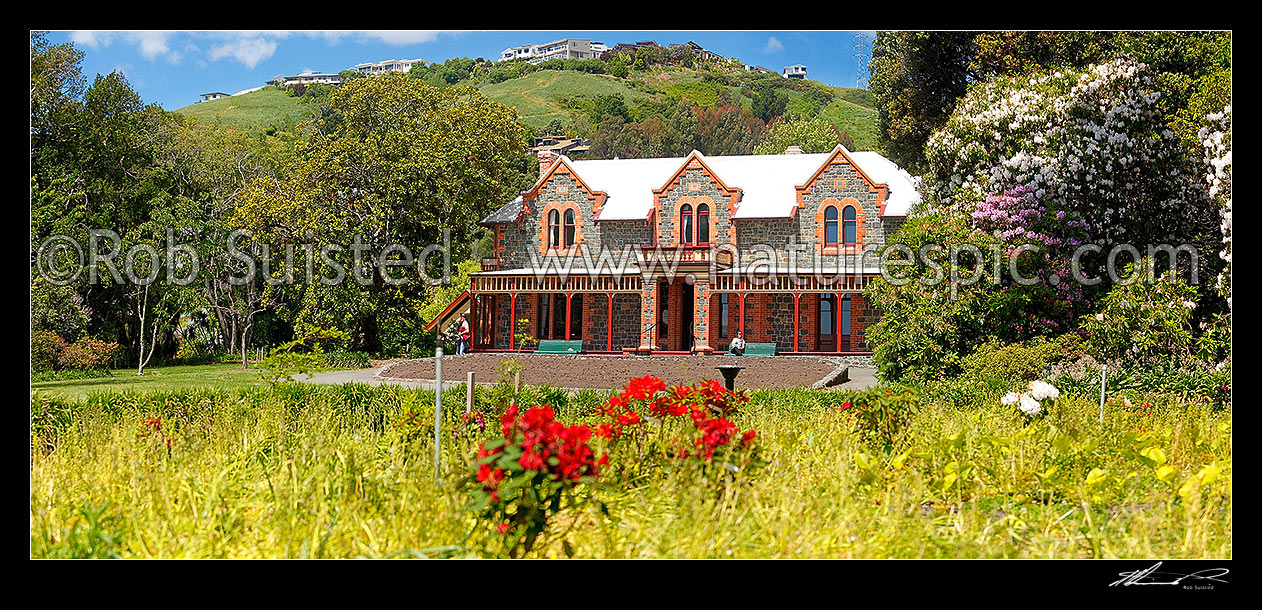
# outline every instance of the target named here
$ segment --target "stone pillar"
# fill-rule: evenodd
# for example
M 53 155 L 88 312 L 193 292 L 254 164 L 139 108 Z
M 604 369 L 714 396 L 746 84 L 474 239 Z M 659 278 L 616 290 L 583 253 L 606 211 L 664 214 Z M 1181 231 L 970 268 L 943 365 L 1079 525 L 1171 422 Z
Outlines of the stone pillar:
M 709 345 L 710 323 L 710 312 L 709 308 L 710 298 L 710 286 L 708 282 L 697 282 L 694 286 L 694 330 L 689 330 L 699 337 L 693 347 L 693 351 L 708 354 L 715 350 Z
M 652 335 L 656 330 L 654 326 L 655 314 L 656 282 L 645 279 L 641 285 L 641 321 L 640 326 L 641 344 L 638 350 L 646 352 L 652 350 L 653 344 Z

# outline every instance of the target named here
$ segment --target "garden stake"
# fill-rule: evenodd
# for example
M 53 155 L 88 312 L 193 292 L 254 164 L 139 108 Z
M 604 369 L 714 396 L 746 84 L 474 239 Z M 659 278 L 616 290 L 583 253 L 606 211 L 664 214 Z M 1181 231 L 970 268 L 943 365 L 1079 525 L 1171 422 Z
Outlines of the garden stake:
M 443 352 L 442 347 L 436 347 L 436 357 L 435 416 L 434 439 L 435 448 L 434 453 L 434 482 L 437 486 L 439 482 L 439 462 L 441 455 L 441 439 L 440 434 L 441 428 L 442 406 L 442 362 Z
M 467 374 L 466 405 L 465 413 L 467 414 L 472 411 L 474 402 L 474 393 L 475 373 L 471 370 Z
M 1105 387 L 1106 382 L 1106 378 L 1105 374 L 1107 366 L 1102 364 L 1101 377 L 1100 411 L 1100 423 L 1103 424 L 1104 420 Z

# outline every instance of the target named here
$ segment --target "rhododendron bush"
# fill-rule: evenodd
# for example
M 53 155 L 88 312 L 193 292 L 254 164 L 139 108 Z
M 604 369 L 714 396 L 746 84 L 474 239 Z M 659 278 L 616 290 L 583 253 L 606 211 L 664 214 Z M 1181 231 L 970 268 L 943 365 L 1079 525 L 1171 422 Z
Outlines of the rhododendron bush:
M 1088 238 L 1093 241 L 1163 243 L 1177 237 L 1196 235 L 1208 209 L 1208 197 L 1193 160 L 1162 121 L 1155 78 L 1145 65 L 1122 59 L 1091 66 L 1084 71 L 1062 70 L 1012 78 L 997 78 L 974 87 L 959 102 L 947 125 L 931 137 L 926 147 L 933 193 L 944 204 L 973 202 L 1017 186 L 1028 186 L 1037 201 L 1053 203 L 1074 218 L 1089 219 Z

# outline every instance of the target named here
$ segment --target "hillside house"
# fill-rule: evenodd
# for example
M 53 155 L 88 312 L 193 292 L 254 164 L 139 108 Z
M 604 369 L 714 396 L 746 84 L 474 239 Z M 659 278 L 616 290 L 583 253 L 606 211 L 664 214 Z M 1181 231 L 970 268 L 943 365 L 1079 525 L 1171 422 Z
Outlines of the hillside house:
M 783 69 L 782 76 L 786 78 L 805 79 L 807 78 L 807 66 L 799 64 L 794 64 L 796 65 L 787 66 Z
M 499 61 L 518 60 L 525 60 L 533 64 L 554 59 L 591 59 L 598 58 L 609 49 L 604 43 L 591 41 L 587 39 L 567 38 L 543 44 L 532 44 L 509 48 L 502 51 Z
M 450 308 L 470 310 L 476 351 L 518 350 L 522 333 L 537 339 L 581 340 L 586 353 L 721 353 L 738 331 L 750 342 L 776 343 L 779 353 L 863 354 L 871 351 L 864 332 L 878 317 L 862 296 L 865 285 L 879 274 L 877 251 L 920 199 L 911 176 L 876 152 L 850 152 L 840 145 L 828 153 L 804 154 L 794 146 L 781 155 L 707 156 L 698 151 L 676 158 L 577 161 L 540 151 L 540 177 L 533 186 L 480 222 L 494 231 L 494 253 L 472 277 L 471 286 Z
M 308 85 L 313 84 L 328 84 L 339 85 L 343 84 L 344 78 L 339 74 L 322 73 L 310 72 L 304 72 L 300 74 L 292 76 L 278 75 L 267 83 L 270 84 L 285 86 L 300 84 Z
M 231 95 L 223 92 L 211 92 L 209 93 L 204 93 L 200 95 L 199 103 L 202 102 L 228 97 Z
M 409 73 L 413 65 L 420 64 L 427 67 L 431 62 L 421 59 L 391 59 L 378 62 L 368 62 L 356 64 L 353 69 L 366 75 L 378 75 L 390 73 Z

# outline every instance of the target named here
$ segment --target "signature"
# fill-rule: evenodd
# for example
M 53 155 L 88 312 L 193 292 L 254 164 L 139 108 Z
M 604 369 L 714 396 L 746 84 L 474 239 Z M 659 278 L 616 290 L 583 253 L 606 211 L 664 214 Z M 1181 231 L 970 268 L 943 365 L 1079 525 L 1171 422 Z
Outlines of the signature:
M 1179 585 L 1185 580 L 1202 580 L 1223 583 L 1228 582 L 1219 578 L 1230 572 L 1225 568 L 1212 568 L 1188 574 L 1181 574 L 1169 572 L 1158 572 L 1157 570 L 1163 563 L 1159 562 L 1147 569 L 1119 573 L 1120 579 L 1110 584 L 1110 586 L 1153 585 Z M 1159 580 L 1164 578 L 1169 580 Z

